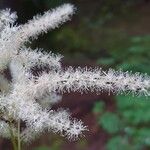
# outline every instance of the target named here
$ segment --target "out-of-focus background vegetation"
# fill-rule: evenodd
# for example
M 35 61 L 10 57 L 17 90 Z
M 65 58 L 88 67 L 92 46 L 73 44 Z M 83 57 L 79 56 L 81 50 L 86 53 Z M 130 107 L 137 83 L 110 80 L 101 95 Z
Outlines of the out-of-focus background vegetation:
M 4 8 L 9 7 L 18 12 L 19 19 L 17 23 L 23 23 L 32 18 L 32 16 L 38 13 L 42 13 L 47 10 L 55 7 L 66 2 L 74 3 L 77 8 L 76 14 L 71 22 L 67 23 L 60 28 L 39 37 L 39 39 L 33 42 L 32 47 L 41 47 L 48 51 L 50 50 L 56 53 L 60 53 L 64 55 L 63 66 L 73 65 L 74 66 L 98 66 L 102 67 L 106 70 L 109 68 L 120 69 L 124 71 L 129 71 L 146 73 L 150 75 L 150 0 L 0 0 L 0 8 Z M 51 133 L 43 136 L 38 139 L 30 145 L 24 146 L 24 149 L 39 150 L 122 150 L 150 150 L 150 99 L 141 96 L 139 97 L 132 97 L 129 95 L 124 96 L 120 95 L 116 96 L 112 94 L 109 95 L 105 92 L 98 95 L 94 93 L 85 94 L 81 95 L 76 93 L 65 94 L 61 103 L 55 106 L 55 108 L 62 107 L 69 108 L 72 113 L 72 116 L 82 119 L 89 128 L 89 131 L 79 141 L 73 142 L 67 140 Z M 0 140 L 1 150 L 10 149 L 10 143 L 6 140 Z

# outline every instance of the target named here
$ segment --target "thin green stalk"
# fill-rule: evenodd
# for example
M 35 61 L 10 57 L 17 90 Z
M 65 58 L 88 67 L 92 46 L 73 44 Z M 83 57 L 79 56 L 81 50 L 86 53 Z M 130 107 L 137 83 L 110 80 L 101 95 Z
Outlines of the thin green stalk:
M 11 140 L 13 147 L 14 150 L 18 150 L 15 137 L 14 136 L 13 129 L 12 131 L 11 125 L 9 129 L 11 136 Z
M 17 132 L 18 136 L 17 134 L 18 139 L 17 143 L 18 141 L 18 150 L 21 150 L 21 145 L 20 132 L 20 120 L 18 120 L 18 134 Z

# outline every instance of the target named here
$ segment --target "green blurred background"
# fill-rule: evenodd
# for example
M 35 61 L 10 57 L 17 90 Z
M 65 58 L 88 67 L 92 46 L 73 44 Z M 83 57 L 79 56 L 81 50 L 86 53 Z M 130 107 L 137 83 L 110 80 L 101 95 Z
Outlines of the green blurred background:
M 18 23 L 24 23 L 34 15 L 38 13 L 42 13 L 47 10 L 55 7 L 66 2 L 73 3 L 77 8 L 76 14 L 73 18 L 71 22 L 67 23 L 57 30 L 52 31 L 45 35 L 41 35 L 38 40 L 34 41 L 31 47 L 40 47 L 52 52 L 62 54 L 65 56 L 62 62 L 64 66 L 72 65 L 75 66 L 91 66 L 89 67 L 99 66 L 106 70 L 109 68 L 113 68 L 117 70 L 129 71 L 146 73 L 150 75 L 150 0 L 0 0 L 0 8 L 11 8 L 12 10 L 17 11 L 19 16 Z M 51 133 L 46 135 L 44 135 L 29 145 L 24 146 L 24 149 L 39 150 L 122 150 L 150 150 L 150 97 L 134 96 L 128 95 L 124 96 L 109 94 L 105 92 L 98 95 L 90 93 L 81 95 L 76 93 L 67 94 L 63 97 L 63 101 L 54 108 L 61 107 L 69 108 L 75 118 L 76 117 L 82 119 L 89 128 L 89 130 L 85 135 L 76 142 L 72 142 Z M 10 150 L 10 143 L 6 140 L 0 140 L 0 150 Z

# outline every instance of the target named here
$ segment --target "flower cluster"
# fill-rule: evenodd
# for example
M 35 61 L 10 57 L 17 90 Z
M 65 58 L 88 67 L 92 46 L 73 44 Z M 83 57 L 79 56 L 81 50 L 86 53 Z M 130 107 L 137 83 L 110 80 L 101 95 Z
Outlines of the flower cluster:
M 49 30 L 57 28 L 63 23 L 70 19 L 70 18 L 74 13 L 75 9 L 73 5 L 69 4 L 65 4 L 42 15 L 36 16 L 26 24 L 17 26 L 14 24 L 17 18 L 16 13 L 11 13 L 9 9 L 0 11 L 0 78 L 0 136 L 7 138 L 11 137 L 10 128 L 12 128 L 14 136 L 17 136 L 17 122 L 21 121 L 22 125 L 20 139 L 26 142 L 30 141 L 44 132 L 48 131 L 52 131 L 70 139 L 76 139 L 88 128 L 83 125 L 82 121 L 71 118 L 71 117 L 68 111 L 60 109 L 54 111 L 50 109 L 50 106 L 61 100 L 61 95 L 65 92 L 76 91 L 83 92 L 92 91 L 101 92 L 106 91 L 116 93 L 125 93 L 142 94 L 150 97 L 150 77 L 146 75 L 134 74 L 128 72 L 114 71 L 115 70 L 104 71 L 99 68 L 92 69 L 84 68 L 80 68 L 74 69 L 70 67 L 62 70 L 60 61 L 62 57 L 61 55 L 56 55 L 52 53 L 43 53 L 41 49 L 32 50 L 26 46 L 26 42 L 29 42 L 40 34 L 45 33 Z M 48 71 L 40 71 L 35 75 L 33 74 L 32 69 L 39 66 L 40 67 L 45 66 L 49 67 Z M 10 74 L 9 80 L 5 75 L 6 69 Z

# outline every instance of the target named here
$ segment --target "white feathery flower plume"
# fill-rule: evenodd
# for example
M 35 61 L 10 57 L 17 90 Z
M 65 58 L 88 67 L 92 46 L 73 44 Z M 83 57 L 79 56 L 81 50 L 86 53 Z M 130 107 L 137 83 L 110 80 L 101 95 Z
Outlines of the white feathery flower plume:
M 97 93 L 105 91 L 116 93 L 130 93 L 148 96 L 150 96 L 150 76 L 139 74 L 140 73 L 133 74 L 129 72 L 113 71 L 115 70 L 104 71 L 99 68 L 92 69 L 84 68 L 80 68 L 74 69 L 70 67 L 64 70 L 61 67 L 60 61 L 62 57 L 61 55 L 55 55 L 52 53 L 45 53 L 38 49 L 33 50 L 25 46 L 25 42 L 30 42 L 32 38 L 36 38 L 40 34 L 45 33 L 49 30 L 55 29 L 68 20 L 74 13 L 75 9 L 73 5 L 69 4 L 65 4 L 57 8 L 47 12 L 42 15 L 38 15 L 28 22 L 27 24 L 18 26 L 14 25 L 14 23 L 17 17 L 15 13 L 10 13 L 9 9 L 0 11 L 0 54 L 0 73 L 1 71 L 0 80 L 0 135 L 9 139 L 12 135 L 15 139 L 19 137 L 22 141 L 27 142 L 32 140 L 44 132 L 51 131 L 67 137 L 70 139 L 77 139 L 88 128 L 83 125 L 82 121 L 71 118 L 69 112 L 61 109 L 55 111 L 50 109 L 49 107 L 60 100 L 61 96 L 64 92 L 77 91 L 81 92 L 96 91 Z M 41 71 L 34 75 L 32 71 L 33 68 L 39 66 L 48 66 L 49 70 L 48 72 Z M 3 73 L 7 69 L 10 73 L 11 77 L 10 81 L 3 76 Z M 20 131 L 20 126 L 22 127 Z
M 0 12 L 0 30 L 3 26 L 4 28 L 4 25 L 8 24 L 12 24 L 16 21 L 17 17 L 16 12 L 11 13 L 10 10 L 11 9 L 6 8 L 8 9 L 2 10 Z

